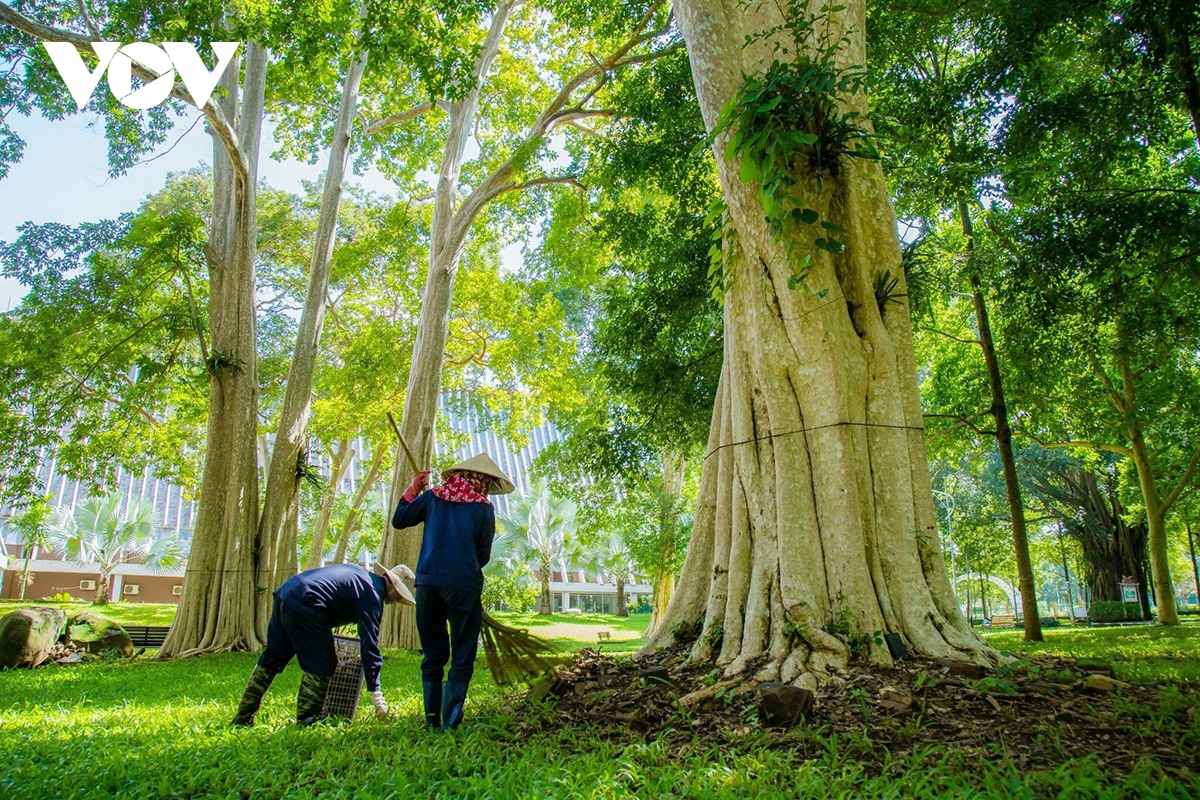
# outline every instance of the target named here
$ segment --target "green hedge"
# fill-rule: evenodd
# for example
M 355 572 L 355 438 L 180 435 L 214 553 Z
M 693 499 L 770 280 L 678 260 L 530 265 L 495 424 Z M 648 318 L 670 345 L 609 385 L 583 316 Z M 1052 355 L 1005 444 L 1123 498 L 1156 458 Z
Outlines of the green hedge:
M 1139 603 L 1126 603 L 1118 601 L 1093 601 L 1088 610 L 1088 616 L 1091 621 L 1108 622 L 1138 620 L 1142 619 L 1142 609 Z

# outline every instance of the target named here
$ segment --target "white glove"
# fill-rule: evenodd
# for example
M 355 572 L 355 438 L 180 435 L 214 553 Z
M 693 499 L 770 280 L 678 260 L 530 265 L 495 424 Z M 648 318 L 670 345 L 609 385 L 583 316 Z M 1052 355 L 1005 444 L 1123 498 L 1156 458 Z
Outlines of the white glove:
M 376 716 L 377 720 L 384 720 L 388 717 L 389 709 L 384 697 L 382 691 L 372 691 L 370 694 L 371 701 L 375 708 Z

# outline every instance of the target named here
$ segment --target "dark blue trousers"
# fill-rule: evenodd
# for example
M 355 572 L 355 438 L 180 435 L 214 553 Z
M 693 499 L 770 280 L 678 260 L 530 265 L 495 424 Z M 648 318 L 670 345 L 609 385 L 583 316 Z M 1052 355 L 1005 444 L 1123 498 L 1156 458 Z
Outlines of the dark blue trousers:
M 481 592 L 477 590 L 418 585 L 416 589 L 416 622 L 423 651 L 421 668 L 424 681 L 441 683 L 443 676 L 443 669 L 449 660 L 451 664 L 446 681 L 468 683 L 473 675 L 482 617 Z
M 326 624 L 320 611 L 286 597 L 280 598 L 277 593 L 267 633 L 267 643 L 258 663 L 263 669 L 273 673 L 280 673 L 295 656 L 303 671 L 321 677 L 331 677 L 337 668 L 337 659 L 331 626 Z

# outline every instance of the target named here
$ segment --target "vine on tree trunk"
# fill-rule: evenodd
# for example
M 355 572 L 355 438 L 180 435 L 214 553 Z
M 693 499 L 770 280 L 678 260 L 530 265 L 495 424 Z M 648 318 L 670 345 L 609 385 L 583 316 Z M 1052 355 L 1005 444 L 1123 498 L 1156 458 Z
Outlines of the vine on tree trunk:
M 812 13 L 813 0 L 791 0 L 786 4 L 783 23 L 746 38 L 744 47 L 769 38 L 776 56 L 790 56 L 787 60 L 774 59 L 763 75 L 750 75 L 722 109 L 710 141 L 728 133 L 724 156 L 727 162 L 740 157 L 740 177 L 745 183 L 757 182 L 764 213 L 775 239 L 783 244 L 792 269 L 788 288 L 806 287 L 814 248 L 837 254 L 845 247 L 838 237 L 847 231 L 835 221 L 825 219 L 799 195 L 799 174 L 812 173 L 820 178 L 837 178 L 843 158 L 878 159 L 879 154 L 859 112 L 843 110 L 844 98 L 864 91 L 867 75 L 864 65 L 838 65 L 837 54 L 850 43 L 851 30 L 837 37 L 830 18 L 845 8 L 825 1 Z M 796 226 L 813 229 L 818 234 L 809 247 L 807 238 L 787 235 Z M 744 0 L 743 7 L 757 8 L 763 0 Z M 725 209 L 713 206 L 710 217 Z M 796 170 L 799 164 L 806 164 L 809 170 Z M 720 287 L 727 287 L 727 276 Z

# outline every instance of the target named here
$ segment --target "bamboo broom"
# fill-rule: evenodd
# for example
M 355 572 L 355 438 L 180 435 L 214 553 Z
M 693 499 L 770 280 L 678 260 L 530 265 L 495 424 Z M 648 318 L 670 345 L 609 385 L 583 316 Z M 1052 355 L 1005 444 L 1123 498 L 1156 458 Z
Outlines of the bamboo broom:
M 482 639 L 487 663 L 494 680 L 499 685 L 510 685 L 522 680 L 528 681 L 542 675 L 551 667 L 551 663 L 543 654 L 555 652 L 555 647 L 551 643 L 522 629 L 502 624 L 484 610 L 482 617 L 480 634 Z M 387 412 L 387 417 L 415 474 L 422 471 L 406 442 L 391 412 Z

